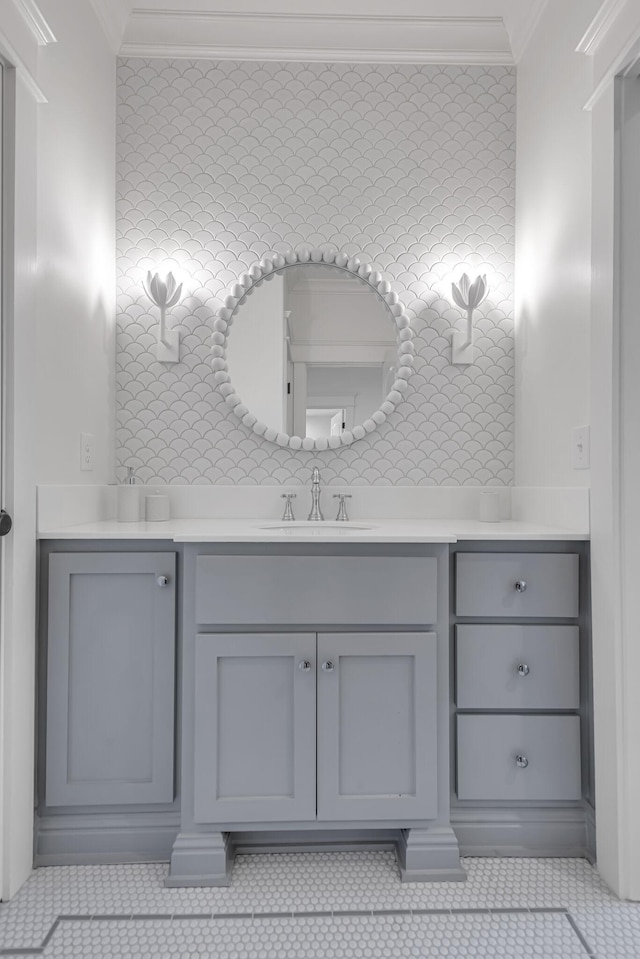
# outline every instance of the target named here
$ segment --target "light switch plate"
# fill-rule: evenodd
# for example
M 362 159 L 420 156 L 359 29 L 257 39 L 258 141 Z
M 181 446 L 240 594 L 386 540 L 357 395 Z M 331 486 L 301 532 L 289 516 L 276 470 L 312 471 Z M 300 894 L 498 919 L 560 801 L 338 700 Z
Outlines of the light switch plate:
M 80 469 L 83 471 L 92 471 L 94 468 L 95 452 L 95 435 L 87 433 L 81 433 L 81 456 Z
M 572 465 L 574 469 L 588 469 L 590 466 L 590 426 L 575 427 L 572 433 Z

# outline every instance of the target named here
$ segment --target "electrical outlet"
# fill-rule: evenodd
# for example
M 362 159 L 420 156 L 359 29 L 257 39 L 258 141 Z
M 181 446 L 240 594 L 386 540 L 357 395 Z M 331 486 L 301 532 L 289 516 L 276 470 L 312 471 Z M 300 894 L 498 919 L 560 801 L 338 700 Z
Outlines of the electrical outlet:
M 590 466 L 590 426 L 583 426 L 574 429 L 572 433 L 572 465 L 574 469 L 588 469 Z
M 95 452 L 95 437 L 93 434 L 85 433 L 81 433 L 81 458 L 80 469 L 83 471 L 92 471 L 94 468 Z

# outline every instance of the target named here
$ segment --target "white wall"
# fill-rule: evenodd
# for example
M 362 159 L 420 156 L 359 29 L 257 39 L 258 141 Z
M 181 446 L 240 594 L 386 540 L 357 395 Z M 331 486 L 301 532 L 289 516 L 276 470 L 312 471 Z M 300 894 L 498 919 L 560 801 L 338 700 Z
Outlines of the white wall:
M 549 2 L 518 67 L 517 92 L 516 227 L 516 356 L 515 483 L 521 486 L 589 486 L 589 471 L 572 469 L 570 444 L 572 427 L 589 424 L 591 248 L 591 115 L 582 109 L 592 91 L 592 63 L 574 49 L 600 4 L 599 0 L 563 0 L 561 17 L 555 4 Z
M 35 381 L 39 396 L 38 482 L 43 483 L 105 483 L 113 480 L 114 465 L 115 381 L 115 60 L 89 3 L 83 0 L 41 0 L 40 6 L 58 41 L 41 50 L 37 77 L 50 102 L 40 110 L 38 155 L 38 309 Z M 96 435 L 96 464 L 93 472 L 80 472 L 80 432 Z
M 637 813 L 640 803 L 640 768 L 637 745 L 640 729 L 640 701 L 637 695 L 637 514 L 637 470 L 633 464 L 637 441 L 638 380 L 636 370 L 637 311 L 620 309 L 621 274 L 619 267 L 621 229 L 616 205 L 623 209 L 638 191 L 616 197 L 617 161 L 615 145 L 620 143 L 612 79 L 640 52 L 640 8 L 635 0 L 626 0 L 614 5 L 596 0 L 564 0 L 562 19 L 549 2 L 523 60 L 518 81 L 518 167 L 516 277 L 517 301 L 516 484 L 575 485 L 589 481 L 588 473 L 571 473 L 567 459 L 568 431 L 590 415 L 592 425 L 591 488 L 591 582 L 592 596 L 597 854 L 599 872 L 620 897 L 640 899 L 640 833 Z M 637 243 L 637 216 L 631 224 L 632 241 Z M 579 43 L 589 56 L 573 52 Z M 631 255 L 632 271 L 637 269 L 637 255 Z M 601 7 L 608 15 L 592 20 Z
M 32 865 L 33 839 L 35 672 L 35 600 L 36 595 L 35 482 L 104 482 L 110 475 L 112 392 L 108 387 L 113 355 L 109 346 L 109 314 L 113 315 L 114 97 L 114 57 L 98 28 L 90 5 L 82 0 L 42 0 L 40 6 L 59 41 L 43 48 L 9 9 L 0 22 L 0 50 L 9 64 L 19 64 L 18 74 L 7 70 L 9 83 L 16 82 L 15 139 L 6 168 L 8 179 L 15 164 L 15 214 L 4 254 L 8 296 L 5 309 L 7 402 L 5 504 L 14 517 L 14 529 L 1 543 L 4 582 L 1 605 L 0 685 L 0 899 L 10 898 L 29 875 Z M 79 474 L 79 429 L 94 431 L 99 442 L 98 467 L 94 473 Z M 49 102 L 38 104 L 40 90 Z

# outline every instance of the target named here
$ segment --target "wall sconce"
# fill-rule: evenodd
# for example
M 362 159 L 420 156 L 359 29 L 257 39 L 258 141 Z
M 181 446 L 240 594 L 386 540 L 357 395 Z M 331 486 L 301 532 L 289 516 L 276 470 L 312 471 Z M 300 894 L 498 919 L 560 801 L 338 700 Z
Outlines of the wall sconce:
M 153 274 L 149 271 L 143 285 L 148 298 L 160 309 L 160 318 L 156 356 L 158 361 L 165 363 L 174 363 L 179 362 L 179 351 L 180 335 L 178 330 L 166 331 L 166 311 L 174 306 L 179 302 L 182 290 L 182 283 L 177 285 L 172 273 L 168 273 L 164 282 L 157 273 Z
M 467 328 L 465 333 L 455 331 L 452 335 L 452 365 L 468 365 L 474 363 L 473 328 L 473 312 L 485 299 L 489 291 L 485 275 L 477 276 L 473 284 L 466 273 L 461 276 L 459 283 L 452 283 L 452 297 L 456 305 L 462 310 L 466 312 L 467 320 Z

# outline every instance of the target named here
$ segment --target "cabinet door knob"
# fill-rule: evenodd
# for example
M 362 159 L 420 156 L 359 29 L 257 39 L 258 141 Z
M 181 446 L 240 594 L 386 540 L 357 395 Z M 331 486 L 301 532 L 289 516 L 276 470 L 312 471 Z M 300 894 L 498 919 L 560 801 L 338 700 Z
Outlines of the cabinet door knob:
M 159 587 L 166 587 L 169 583 L 169 577 L 162 575 L 160 575 L 156 578 L 156 582 Z
M 516 765 L 520 768 L 527 768 L 529 764 L 527 757 L 523 755 L 517 755 L 515 758 Z
M 519 676 L 524 677 L 528 676 L 530 672 L 530 667 L 524 663 L 520 663 L 517 667 L 517 671 Z
M 514 587 L 515 585 L 515 590 L 521 593 L 525 592 L 527 588 L 527 584 L 524 580 L 520 580 L 515 582 Z
M 332 661 L 325 661 L 322 665 L 322 669 L 326 672 L 330 672 L 334 670 L 334 665 Z
M 301 661 L 299 664 L 299 669 L 304 672 L 309 672 L 311 669 L 311 663 L 308 661 Z

